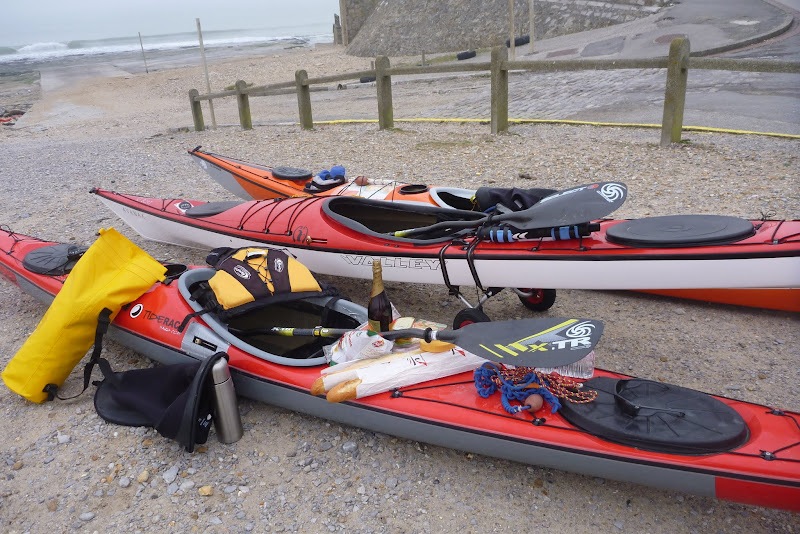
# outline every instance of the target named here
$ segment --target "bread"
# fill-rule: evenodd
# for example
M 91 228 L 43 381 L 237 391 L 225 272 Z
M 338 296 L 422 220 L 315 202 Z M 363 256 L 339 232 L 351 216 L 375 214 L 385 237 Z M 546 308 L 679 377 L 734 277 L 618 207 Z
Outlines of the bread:
M 310 389 L 310 393 L 316 396 L 325 393 L 325 389 L 323 377 L 321 376 L 315 380 Z
M 354 379 L 339 384 L 333 387 L 327 394 L 327 400 L 333 403 L 356 399 L 357 397 L 357 386 L 362 383 L 362 379 Z
M 387 362 L 423 352 L 424 351 L 418 349 L 413 351 L 389 354 L 379 358 L 359 360 L 349 365 L 341 365 L 341 370 L 335 370 L 337 366 L 332 367 L 332 371 L 323 374 L 315 380 L 310 389 L 311 395 L 318 395 L 326 393 L 326 384 L 334 384 L 333 388 L 340 382 L 344 381 L 345 379 L 336 380 L 336 374 L 352 371 L 372 365 Z

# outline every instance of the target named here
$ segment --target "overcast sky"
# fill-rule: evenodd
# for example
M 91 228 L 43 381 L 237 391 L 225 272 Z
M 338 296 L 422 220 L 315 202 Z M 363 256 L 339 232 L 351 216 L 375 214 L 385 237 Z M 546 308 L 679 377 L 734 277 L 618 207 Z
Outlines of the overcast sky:
M 200 18 L 203 30 L 216 30 L 286 26 L 298 27 L 307 25 L 333 24 L 335 14 L 339 13 L 339 0 L 13 0 L 2 2 L 3 27 L 0 31 L 0 45 L 14 45 L 38 42 L 79 40 L 126 36 L 163 34 L 196 31 L 195 19 Z

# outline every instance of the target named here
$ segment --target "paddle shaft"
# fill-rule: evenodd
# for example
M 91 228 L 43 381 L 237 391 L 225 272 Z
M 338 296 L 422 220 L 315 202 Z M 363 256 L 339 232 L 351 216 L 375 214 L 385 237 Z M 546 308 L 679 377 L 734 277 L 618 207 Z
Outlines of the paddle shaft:
M 260 330 L 248 331 L 247 333 L 251 335 L 254 333 L 265 335 L 274 335 L 290 337 L 310 337 L 337 338 L 352 331 L 352 329 L 340 329 L 317 326 L 313 328 L 274 327 Z M 413 329 L 408 329 L 396 330 L 380 333 L 381 337 L 391 340 L 401 338 L 418 338 L 430 342 L 437 339 L 436 334 L 432 329 Z
M 429 343 L 436 341 L 452 343 L 484 359 L 509 364 L 534 367 L 553 367 L 570 364 L 581 359 L 591 351 L 599 340 L 603 327 L 602 322 L 586 319 L 549 318 L 472 323 L 457 330 L 403 329 L 380 333 L 386 339 L 417 338 Z M 330 328 L 320 326 L 312 328 L 276 327 L 243 331 L 234 329 L 229 330 L 236 335 L 273 335 L 293 337 L 337 338 L 353 330 Z

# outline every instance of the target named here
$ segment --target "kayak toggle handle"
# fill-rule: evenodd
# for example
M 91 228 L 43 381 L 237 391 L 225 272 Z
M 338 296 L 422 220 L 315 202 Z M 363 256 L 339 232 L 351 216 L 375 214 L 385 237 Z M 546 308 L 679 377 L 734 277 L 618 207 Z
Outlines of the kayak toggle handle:
M 561 240 L 578 239 L 600 230 L 600 223 L 583 223 L 574 225 L 535 229 L 522 232 L 515 232 L 511 227 L 498 227 L 482 228 L 477 231 L 477 238 L 497 243 L 509 243 L 517 241 L 521 241 L 545 238 L 549 237 L 555 240 Z

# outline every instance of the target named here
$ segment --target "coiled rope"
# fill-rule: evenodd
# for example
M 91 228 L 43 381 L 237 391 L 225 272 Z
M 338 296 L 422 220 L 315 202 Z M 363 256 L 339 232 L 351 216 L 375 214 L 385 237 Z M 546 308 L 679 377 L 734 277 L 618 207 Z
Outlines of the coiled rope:
M 499 389 L 501 393 L 501 403 L 505 410 L 512 415 L 531 408 L 527 405 L 510 404 L 512 400 L 522 402 L 528 397 L 533 394 L 541 395 L 551 406 L 551 413 L 557 412 L 561 407 L 560 399 L 578 403 L 585 403 L 592 402 L 598 396 L 595 390 L 580 391 L 581 383 L 555 373 L 545 374 L 530 367 L 519 367 L 509 368 L 504 366 L 500 367 L 493 363 L 487 362 L 474 371 L 474 381 L 478 393 L 482 398 L 487 398 L 495 393 Z

